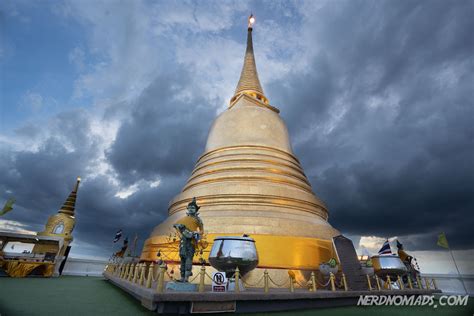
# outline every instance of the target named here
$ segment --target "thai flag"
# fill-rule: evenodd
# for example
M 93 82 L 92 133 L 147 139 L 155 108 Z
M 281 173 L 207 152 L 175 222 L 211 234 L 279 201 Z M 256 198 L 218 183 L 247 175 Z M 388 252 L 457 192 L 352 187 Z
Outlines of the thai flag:
M 120 240 L 120 239 L 122 235 L 122 230 L 120 229 L 116 234 L 114 239 L 113 242 L 115 243 Z
M 390 246 L 388 239 L 387 239 L 380 250 L 379 250 L 378 254 L 381 255 L 390 255 L 392 254 Z

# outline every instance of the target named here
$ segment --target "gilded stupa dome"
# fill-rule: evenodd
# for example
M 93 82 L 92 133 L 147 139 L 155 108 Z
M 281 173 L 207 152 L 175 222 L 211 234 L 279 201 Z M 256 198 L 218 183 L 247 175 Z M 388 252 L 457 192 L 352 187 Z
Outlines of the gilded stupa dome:
M 249 235 L 255 240 L 259 256 L 259 266 L 282 271 L 277 269 L 312 269 L 335 256 L 332 244 L 332 238 L 340 233 L 328 223 L 328 210 L 322 201 L 315 195 L 302 167 L 292 150 L 286 125 L 279 115 L 279 110 L 270 104 L 262 89 L 258 76 L 253 50 L 252 36 L 253 26 L 249 24 L 247 39 L 247 45 L 242 72 L 235 94 L 231 99 L 228 109 L 216 118 L 210 129 L 205 150 L 196 163 L 195 167 L 181 192 L 170 203 L 168 211 L 169 217 L 155 228 L 146 242 L 141 256 L 141 260 L 157 260 L 157 252 L 171 248 L 168 243 L 173 224 L 185 216 L 187 204 L 195 197 L 201 207 L 200 214 L 207 235 L 210 242 L 217 236 L 236 236 Z M 173 262 L 175 253 L 171 250 L 166 257 Z M 286 272 L 281 276 L 288 278 Z

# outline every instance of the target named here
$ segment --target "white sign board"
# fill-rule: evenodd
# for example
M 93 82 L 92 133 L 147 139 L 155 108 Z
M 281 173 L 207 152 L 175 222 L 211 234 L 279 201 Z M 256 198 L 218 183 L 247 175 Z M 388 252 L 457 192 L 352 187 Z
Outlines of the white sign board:
M 225 292 L 227 287 L 227 280 L 226 276 L 224 272 L 214 272 L 212 276 L 212 291 L 215 292 Z

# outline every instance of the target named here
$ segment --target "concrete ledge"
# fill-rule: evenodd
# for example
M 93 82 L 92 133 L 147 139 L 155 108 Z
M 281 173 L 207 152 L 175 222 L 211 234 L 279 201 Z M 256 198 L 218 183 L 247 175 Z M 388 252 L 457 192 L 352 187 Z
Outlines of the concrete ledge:
M 104 273 L 104 277 L 114 284 L 141 301 L 142 305 L 148 309 L 163 314 L 189 314 L 193 304 L 199 304 L 201 310 L 208 301 L 210 309 L 214 302 L 231 303 L 235 302 L 235 312 L 264 312 L 343 306 L 354 306 L 356 305 L 360 295 L 431 295 L 435 293 L 441 293 L 441 290 L 422 290 L 416 289 L 412 290 L 408 289 L 404 290 L 360 291 L 337 291 L 319 290 L 312 292 L 302 289 L 297 289 L 292 293 L 287 289 L 270 289 L 270 293 L 264 293 L 262 289 L 249 289 L 245 292 L 235 293 L 231 292 L 217 293 L 210 292 L 210 288 L 206 289 L 207 292 L 173 292 L 157 293 L 154 286 L 150 289 L 138 285 L 119 278 L 108 273 Z M 264 304 L 270 300 L 271 304 Z

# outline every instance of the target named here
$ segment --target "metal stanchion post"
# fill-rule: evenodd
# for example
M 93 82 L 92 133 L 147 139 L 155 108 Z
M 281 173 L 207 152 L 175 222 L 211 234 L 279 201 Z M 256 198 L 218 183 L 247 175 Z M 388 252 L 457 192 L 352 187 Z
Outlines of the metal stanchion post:
M 199 289 L 198 287 L 199 292 L 204 292 L 205 288 L 205 276 L 206 270 L 205 265 L 202 265 L 200 271 L 200 278 Z
M 391 281 L 391 279 L 389 275 L 387 275 L 386 282 L 387 288 L 388 290 L 392 290 Z
M 148 274 L 146 282 L 146 288 L 151 288 L 153 276 L 153 272 L 154 264 L 155 263 L 151 262 L 148 269 Z
M 423 289 L 423 285 L 420 277 L 418 275 L 416 278 L 418 286 L 419 289 Z
M 372 291 L 372 287 L 370 279 L 370 277 L 367 273 L 366 276 L 368 285 L 369 291 Z
M 348 289 L 346 277 L 344 273 L 342 273 L 342 278 L 344 289 L 344 291 L 348 291 Z
M 403 290 L 404 288 L 403 282 L 399 274 L 397 277 L 397 280 L 399 287 L 400 290 Z
M 289 283 L 290 287 L 289 288 L 290 292 L 292 292 L 293 294 L 294 290 L 294 280 L 292 276 L 293 275 L 289 275 L 289 281 L 290 285 Z
M 264 273 L 264 292 L 267 293 L 269 292 L 269 274 L 267 270 L 265 268 Z
M 164 287 L 164 279 L 166 267 L 163 263 L 159 268 L 159 273 L 157 285 L 157 292 L 159 293 L 163 293 Z
M 140 286 L 144 285 L 145 281 L 146 264 L 147 263 L 142 263 L 141 270 L 140 278 L 139 282 L 139 286 Z
M 239 267 L 236 267 L 235 272 L 235 292 L 239 293 L 240 291 L 240 272 L 238 268 Z
M 331 289 L 332 291 L 336 291 L 335 282 L 335 276 L 331 271 L 330 273 L 330 279 Z
M 380 280 L 378 276 L 376 274 L 375 279 L 376 277 L 376 283 L 378 291 L 382 290 L 381 289 Z
M 128 278 L 129 283 L 130 282 L 132 282 L 134 273 L 135 271 L 135 266 L 132 262 L 130 265 L 130 270 Z
M 126 280 L 128 277 L 128 266 L 125 266 L 125 272 L 123 276 L 123 280 L 124 278 Z
M 315 292 L 317 291 L 316 278 L 315 273 L 313 272 L 311 272 L 311 279 L 312 287 L 312 291 Z
M 132 281 L 132 283 L 136 283 L 137 281 L 138 274 L 139 268 L 139 263 L 136 263 L 134 267 L 134 273 Z

